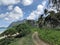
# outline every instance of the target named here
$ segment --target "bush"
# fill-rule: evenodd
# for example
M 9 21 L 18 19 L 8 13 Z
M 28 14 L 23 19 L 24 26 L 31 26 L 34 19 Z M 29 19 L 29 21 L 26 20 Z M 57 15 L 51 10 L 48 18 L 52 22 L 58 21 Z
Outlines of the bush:
M 38 30 L 39 34 L 39 37 L 45 41 L 50 43 L 52 45 L 60 45 L 60 31 L 57 29 L 47 29 L 43 28 L 45 29 L 40 29 Z
M 18 32 L 18 34 L 19 32 L 21 36 L 22 34 L 22 36 L 30 33 L 30 31 L 31 33 L 30 28 L 27 24 L 24 23 L 19 25 L 16 27 L 16 29 Z
M 24 23 L 22 24 L 20 24 L 14 27 L 8 29 L 3 33 L 1 34 L 6 35 L 8 36 L 9 37 L 7 37 L 4 39 L 0 40 L 0 45 L 7 45 L 11 43 L 13 40 L 14 42 L 15 37 L 12 37 L 11 35 L 16 34 L 18 31 L 19 35 L 15 36 L 19 38 L 25 36 L 31 32 L 30 27 L 30 26 Z M 7 35 L 9 35 L 11 36 L 9 36 Z
M 8 38 L 7 38 L 0 40 L 0 45 L 7 45 L 11 43 L 13 40 L 14 42 L 14 38 L 12 37 Z
M 16 34 L 17 30 L 14 28 L 10 28 L 8 29 L 4 32 L 1 34 L 6 35 L 11 35 Z

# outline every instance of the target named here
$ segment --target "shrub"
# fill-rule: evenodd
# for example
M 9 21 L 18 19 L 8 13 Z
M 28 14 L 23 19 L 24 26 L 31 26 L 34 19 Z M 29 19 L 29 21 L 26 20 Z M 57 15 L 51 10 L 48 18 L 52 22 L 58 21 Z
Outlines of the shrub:
M 30 33 L 30 31 L 31 33 L 30 28 L 27 24 L 24 23 L 19 25 L 16 27 L 16 29 L 18 32 L 18 34 L 19 32 L 21 36 L 22 34 L 22 36 Z

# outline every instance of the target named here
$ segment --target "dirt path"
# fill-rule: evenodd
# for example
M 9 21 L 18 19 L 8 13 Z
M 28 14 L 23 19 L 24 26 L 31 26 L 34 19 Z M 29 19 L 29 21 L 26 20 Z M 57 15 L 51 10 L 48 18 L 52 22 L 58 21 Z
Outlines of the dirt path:
M 33 41 L 35 44 L 36 45 L 48 45 L 50 44 L 46 43 L 39 38 L 38 36 L 38 32 L 35 32 L 32 36 Z

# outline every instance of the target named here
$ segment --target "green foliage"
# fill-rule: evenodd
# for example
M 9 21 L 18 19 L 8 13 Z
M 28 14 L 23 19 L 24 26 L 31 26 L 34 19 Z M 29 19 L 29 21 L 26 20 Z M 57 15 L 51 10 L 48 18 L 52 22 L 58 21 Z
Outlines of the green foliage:
M 23 35 L 29 34 L 31 32 L 30 29 L 29 25 L 28 25 L 24 23 L 22 24 L 21 24 L 17 26 L 16 25 L 16 29 L 18 32 L 19 33 Z
M 27 34 L 27 36 L 25 36 L 22 38 L 20 38 L 14 42 L 13 42 L 8 45 L 35 45 L 32 39 L 32 34 Z
M 39 37 L 45 41 L 50 43 L 52 45 L 60 45 L 60 29 L 47 29 L 43 28 L 45 29 L 40 29 L 38 30 L 39 34 Z
M 17 38 L 13 37 L 12 36 L 12 35 L 17 33 L 18 31 L 19 35 L 16 36 L 19 38 L 19 36 L 23 36 L 22 37 L 27 35 L 27 34 L 31 33 L 30 26 L 25 23 L 22 24 L 20 24 L 8 29 L 4 32 L 3 31 L 2 35 L 7 35 L 9 37 L 7 37 L 4 39 L 0 40 L 0 45 L 8 45 L 9 44 Z M 11 36 L 9 36 L 9 35 L 10 35 Z
M 10 37 L 0 40 L 0 45 L 7 45 L 11 43 L 11 42 L 15 40 L 14 39 L 13 37 Z
M 37 31 L 39 33 L 39 36 L 43 40 L 50 43 L 51 45 L 60 45 L 60 29 L 50 29 L 50 28 L 36 28 L 36 27 L 31 27 L 28 25 L 27 24 L 21 24 L 17 26 L 16 27 L 15 29 L 17 29 L 17 32 L 19 32 L 20 34 L 25 35 L 24 37 L 21 38 L 21 39 L 20 38 L 17 41 L 16 38 L 12 38 L 12 37 L 11 38 L 5 38 L 6 39 L 0 40 L 0 45 L 8 45 L 9 44 L 9 45 L 17 45 L 18 44 L 18 45 L 35 45 L 33 44 L 31 36 L 32 36 L 32 33 L 33 33 Z M 30 33 L 31 35 L 30 36 L 28 34 Z M 28 35 L 28 38 L 25 36 Z M 31 34 L 30 31 L 32 32 Z M 16 40 L 15 42 L 14 40 Z M 31 30 L 29 31 L 29 30 Z
M 16 34 L 17 30 L 14 28 L 10 28 L 8 29 L 4 32 L 1 34 L 6 35 L 11 35 Z
M 40 39 L 41 39 L 51 44 L 52 45 L 60 45 L 60 29 L 56 29 L 44 28 L 35 28 L 37 27 L 33 28 L 35 27 L 31 28 L 32 33 L 36 32 L 36 30 L 39 34 Z M 25 41 L 25 38 L 21 38 L 21 39 L 16 41 L 16 42 L 9 44 L 10 45 L 18 45 L 16 44 L 21 45 L 19 44 L 24 45 L 32 45 L 30 42 L 31 38 L 30 40 L 30 38 L 31 36 L 27 38 L 27 36 Z M 28 42 L 28 40 L 29 40 L 29 41 Z M 21 42 L 20 43 L 20 41 L 21 41 Z
M 3 31 L 2 35 L 12 35 L 18 33 L 20 33 L 20 35 L 25 35 L 30 33 L 31 32 L 30 29 L 29 25 L 25 24 L 27 23 L 23 23 L 18 25 L 11 27 L 13 28 L 8 28 L 4 33 Z
M 9 44 L 9 45 L 17 45 L 18 44 L 18 45 L 34 45 L 34 44 L 32 44 L 33 42 L 32 41 L 31 35 L 30 36 L 28 36 L 28 38 L 26 37 L 24 38 L 24 36 L 28 35 L 28 34 L 31 34 L 31 31 L 33 33 L 37 31 L 39 33 L 39 37 L 45 41 L 50 43 L 50 44 L 53 44 L 53 45 L 60 45 L 60 29 L 51 29 L 50 28 L 48 29 L 48 28 L 36 28 L 36 27 L 32 27 L 30 24 L 27 23 L 23 23 L 12 27 L 13 27 L 6 30 L 4 33 L 2 33 L 3 35 L 13 35 L 13 34 L 16 34 L 18 31 L 19 35 L 18 36 L 21 35 L 23 37 L 19 41 L 18 40 L 16 42 L 13 42 L 15 39 L 17 39 L 17 38 L 11 37 L 9 38 L 8 36 L 7 38 L 0 40 L 0 45 L 8 45 Z M 39 21 L 39 23 L 43 22 L 44 20 L 42 18 L 38 20 L 41 20 L 41 21 Z M 51 14 L 51 16 L 50 16 L 51 18 L 55 17 L 54 15 Z M 59 16 L 56 16 L 57 19 Z M 59 13 L 57 15 L 59 15 Z M 56 24 L 56 22 L 54 24 Z M 52 16 L 54 16 L 52 17 Z M 54 13 L 53 13 L 54 14 Z M 49 17 L 48 17 L 49 18 Z M 54 18 L 55 19 L 55 18 Z M 42 21 L 43 20 L 43 21 Z M 43 24 L 43 23 L 42 24 Z

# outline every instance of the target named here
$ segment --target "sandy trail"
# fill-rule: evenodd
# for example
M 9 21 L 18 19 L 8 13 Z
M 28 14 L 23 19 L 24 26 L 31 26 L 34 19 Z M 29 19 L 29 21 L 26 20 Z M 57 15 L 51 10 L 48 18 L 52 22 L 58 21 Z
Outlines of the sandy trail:
M 48 45 L 50 44 L 46 43 L 39 38 L 38 33 L 39 32 L 35 32 L 32 36 L 33 41 L 35 45 Z

